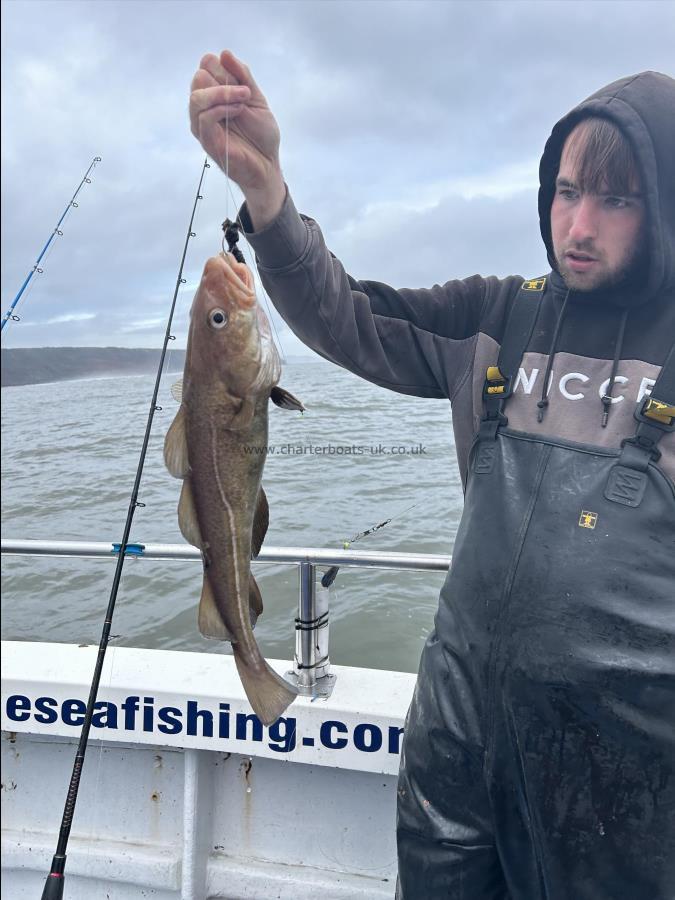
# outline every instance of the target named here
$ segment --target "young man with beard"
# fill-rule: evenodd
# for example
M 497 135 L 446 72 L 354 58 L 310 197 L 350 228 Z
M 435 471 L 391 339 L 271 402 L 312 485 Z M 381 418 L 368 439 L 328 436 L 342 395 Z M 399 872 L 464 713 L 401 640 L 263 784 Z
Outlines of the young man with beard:
M 407 394 L 449 398 L 466 503 L 433 630 L 425 646 L 405 734 L 398 794 L 399 899 L 407 900 L 672 900 L 675 895 L 675 484 L 675 81 L 651 71 L 615 82 L 581 103 L 554 127 L 540 163 L 539 217 L 552 272 L 534 279 L 472 277 L 417 291 L 352 279 L 327 248 L 317 223 L 297 213 L 282 179 L 277 125 L 250 73 L 231 53 L 204 57 L 192 85 L 190 112 L 193 132 L 209 155 L 241 186 L 247 201 L 240 214 L 266 288 L 280 313 L 300 338 L 322 356 L 379 385 Z

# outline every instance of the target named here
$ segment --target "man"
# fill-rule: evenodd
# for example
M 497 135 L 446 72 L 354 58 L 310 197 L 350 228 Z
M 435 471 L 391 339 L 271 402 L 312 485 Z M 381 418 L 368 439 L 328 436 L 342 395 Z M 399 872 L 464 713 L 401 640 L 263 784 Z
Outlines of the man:
M 539 221 L 552 272 L 537 279 L 472 277 L 423 290 L 395 289 L 381 283 L 353 280 L 327 249 L 316 222 L 298 215 L 281 177 L 278 127 L 248 69 L 227 52 L 204 58 L 193 81 L 190 110 L 193 132 L 210 155 L 241 187 L 247 200 L 240 215 L 267 291 L 296 334 L 321 355 L 386 388 L 423 397 L 449 397 L 466 503 L 433 631 L 425 647 L 405 735 L 398 795 L 399 897 L 403 900 L 669 900 L 675 898 L 675 484 L 675 81 L 650 71 L 615 82 L 583 102 L 555 126 L 541 159 Z

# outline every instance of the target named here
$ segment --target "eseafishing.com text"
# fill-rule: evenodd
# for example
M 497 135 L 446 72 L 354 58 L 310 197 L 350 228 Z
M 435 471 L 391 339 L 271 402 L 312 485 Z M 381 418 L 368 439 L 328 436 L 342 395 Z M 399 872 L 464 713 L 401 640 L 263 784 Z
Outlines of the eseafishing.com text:
M 400 753 L 403 728 L 395 725 L 388 726 L 366 721 L 348 724 L 336 718 L 329 718 L 315 724 L 311 733 L 300 734 L 295 716 L 283 716 L 268 727 L 264 727 L 256 715 L 231 711 L 229 702 L 219 702 L 217 709 L 203 707 L 197 699 L 180 700 L 173 705 L 159 704 L 154 696 L 129 695 L 120 702 L 101 700 L 96 702 L 91 723 L 94 730 L 113 732 L 123 740 L 125 734 L 140 733 L 222 739 L 244 742 L 265 743 L 269 749 L 281 754 L 293 752 L 297 746 L 320 747 L 330 750 L 354 750 L 364 753 L 384 752 L 396 756 Z M 33 697 L 14 693 L 7 698 L 4 713 L 9 723 L 26 723 L 32 721 L 46 727 L 61 723 L 76 729 L 84 723 L 86 704 L 80 697 L 63 699 L 44 695 Z

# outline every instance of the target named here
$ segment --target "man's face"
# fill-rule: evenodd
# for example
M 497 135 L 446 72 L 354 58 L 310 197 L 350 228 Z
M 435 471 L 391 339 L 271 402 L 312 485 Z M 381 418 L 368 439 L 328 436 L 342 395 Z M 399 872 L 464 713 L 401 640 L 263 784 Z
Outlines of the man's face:
M 586 193 L 577 186 L 572 155 L 569 150 L 574 137 L 573 131 L 564 145 L 551 212 L 551 230 L 554 251 L 559 271 L 569 289 L 584 292 L 610 287 L 623 281 L 642 255 L 645 209 L 637 183 L 626 196 L 617 196 L 610 193 Z

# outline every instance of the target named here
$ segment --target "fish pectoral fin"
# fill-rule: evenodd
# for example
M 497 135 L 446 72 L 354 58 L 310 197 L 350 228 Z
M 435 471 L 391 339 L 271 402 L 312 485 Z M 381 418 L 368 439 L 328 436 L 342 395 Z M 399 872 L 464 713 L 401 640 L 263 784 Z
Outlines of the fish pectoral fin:
M 181 491 L 178 508 L 178 522 L 180 530 L 184 538 L 191 544 L 201 549 L 204 549 L 199 523 L 197 517 L 192 488 L 191 479 L 185 478 Z
M 256 558 L 260 551 L 269 526 L 269 507 L 265 492 L 261 486 L 259 490 L 257 500 L 252 529 L 251 552 L 252 559 Z
M 208 576 L 205 573 L 200 600 L 198 618 L 198 625 L 200 633 L 206 638 L 230 641 L 232 640 L 232 635 L 226 627 L 218 610 Z
M 288 391 L 278 386 L 276 386 L 271 389 L 270 398 L 277 406 L 282 408 L 304 412 L 305 408 L 302 402 Z
M 249 609 L 250 613 L 251 627 L 254 628 L 258 618 L 263 612 L 263 602 L 259 587 L 252 573 L 251 572 L 249 580 Z
M 164 445 L 164 458 L 167 469 L 175 478 L 183 478 L 190 472 L 186 430 L 186 416 L 185 407 L 182 403 L 166 435 Z
M 264 725 L 269 726 L 277 720 L 298 694 L 298 690 L 277 674 L 261 656 L 249 661 L 239 649 L 237 644 L 233 644 L 233 649 L 235 661 L 246 695 L 255 713 Z
M 244 398 L 239 409 L 228 423 L 226 428 L 237 431 L 247 429 L 252 423 L 255 412 L 255 402 L 250 398 Z
M 172 385 L 170 389 L 170 392 L 174 400 L 178 402 L 182 402 L 183 394 L 183 379 L 180 379 Z

